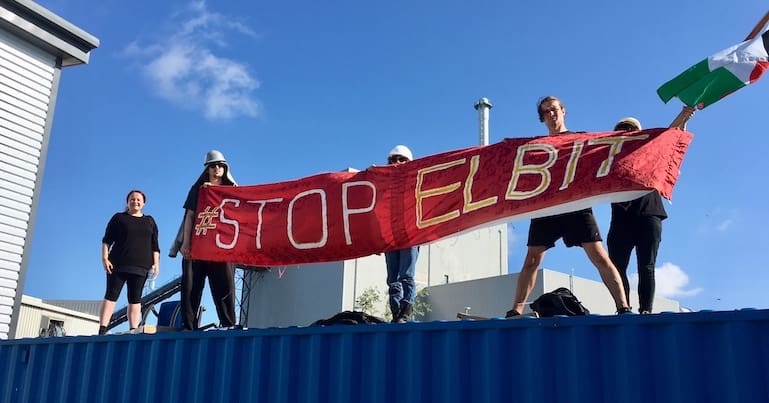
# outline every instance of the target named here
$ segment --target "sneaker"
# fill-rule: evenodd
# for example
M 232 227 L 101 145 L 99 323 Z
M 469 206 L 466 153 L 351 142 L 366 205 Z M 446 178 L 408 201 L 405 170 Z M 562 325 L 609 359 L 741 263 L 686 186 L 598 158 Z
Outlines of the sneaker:
M 628 307 L 618 308 L 617 313 L 619 315 L 627 314 L 631 314 L 633 313 L 631 308 Z
M 511 318 L 521 316 L 521 314 L 515 310 L 513 309 L 510 310 L 505 313 L 505 318 Z
M 641 315 L 646 315 L 651 314 L 651 312 L 646 310 L 643 310 L 641 311 L 640 312 Z

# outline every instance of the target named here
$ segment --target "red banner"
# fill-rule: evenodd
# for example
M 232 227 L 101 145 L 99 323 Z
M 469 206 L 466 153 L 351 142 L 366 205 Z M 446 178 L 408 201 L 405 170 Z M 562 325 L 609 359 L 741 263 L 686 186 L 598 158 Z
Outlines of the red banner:
M 596 133 L 508 139 L 496 144 L 448 152 L 421 158 L 402 165 L 374 167 L 355 173 L 327 173 L 288 182 L 240 187 L 212 186 L 201 189 L 192 239 L 192 258 L 232 262 L 258 266 L 270 266 L 343 260 L 422 244 L 493 223 L 557 214 L 587 207 L 603 202 L 632 200 L 654 188 L 669 200 L 686 150 L 692 138 L 691 134 L 675 129 L 652 129 L 633 133 Z

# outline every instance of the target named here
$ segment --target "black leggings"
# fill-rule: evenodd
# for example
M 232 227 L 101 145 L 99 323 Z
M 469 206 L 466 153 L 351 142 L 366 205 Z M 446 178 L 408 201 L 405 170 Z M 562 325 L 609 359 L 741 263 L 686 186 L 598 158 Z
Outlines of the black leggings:
M 127 295 L 129 304 L 137 304 L 141 303 L 142 292 L 147 278 L 146 274 L 142 275 L 133 273 L 117 272 L 113 271 L 113 274 L 107 274 L 106 292 L 105 293 L 104 299 L 114 302 L 116 301 L 122 291 L 123 285 L 127 283 Z
M 655 267 L 658 250 L 661 239 L 662 228 L 661 219 L 656 216 L 634 216 L 621 219 L 613 217 L 607 239 L 609 257 L 618 269 L 628 301 L 630 301 L 630 290 L 627 272 L 631 252 L 635 247 L 639 280 L 638 287 L 639 311 L 652 312 L 655 290 Z

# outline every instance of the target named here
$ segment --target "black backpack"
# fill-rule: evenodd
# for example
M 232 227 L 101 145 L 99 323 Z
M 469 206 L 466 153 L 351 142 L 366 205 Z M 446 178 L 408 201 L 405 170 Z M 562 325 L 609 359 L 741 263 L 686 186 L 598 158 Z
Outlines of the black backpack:
M 587 315 L 590 313 L 588 309 L 584 307 L 574 294 L 567 288 L 561 287 L 551 292 L 545 293 L 531 303 L 531 309 L 537 313 L 541 317 L 547 317 L 559 315 L 572 316 L 578 316 Z
M 352 311 L 345 311 L 336 314 L 330 318 L 317 320 L 310 325 L 315 326 L 345 325 L 367 324 L 374 324 L 385 323 L 384 320 L 375 316 L 364 313 L 366 312 Z

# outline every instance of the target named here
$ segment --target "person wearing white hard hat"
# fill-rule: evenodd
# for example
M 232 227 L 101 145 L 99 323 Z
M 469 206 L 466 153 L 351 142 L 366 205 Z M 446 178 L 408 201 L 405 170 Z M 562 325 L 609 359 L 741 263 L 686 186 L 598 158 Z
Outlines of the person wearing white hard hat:
M 384 252 L 387 272 L 388 300 L 392 316 L 392 323 L 404 323 L 410 320 L 416 295 L 414 275 L 416 262 L 418 257 L 419 250 L 417 246 L 388 252 Z M 392 149 L 388 155 L 387 163 L 391 165 L 404 163 L 414 160 L 411 150 L 403 145 L 398 145 Z
M 194 219 L 197 208 L 199 191 L 201 186 L 238 186 L 232 177 L 227 161 L 219 150 L 211 150 L 206 155 L 204 161 L 204 170 L 190 189 L 184 204 L 185 213 L 181 235 L 181 244 L 179 250 L 184 258 L 182 264 L 181 308 L 185 330 L 195 330 L 198 326 L 198 313 L 206 278 L 208 278 L 211 292 L 219 321 L 219 326 L 223 328 L 231 328 L 236 326 L 235 309 L 235 298 L 234 265 L 230 263 L 206 261 L 202 260 L 190 260 L 190 241 L 194 225 Z
M 662 222 L 667 216 L 660 194 L 655 190 L 639 198 L 630 201 L 611 204 L 611 221 L 607 239 L 608 255 L 618 270 L 622 281 L 624 290 L 629 302 L 630 298 L 630 290 L 627 272 L 632 251 L 635 247 L 638 275 L 638 298 L 639 306 L 638 310 L 640 314 L 648 314 L 652 312 L 656 286 L 655 275 L 656 258 L 662 237 Z M 638 131 L 643 130 L 640 121 L 633 117 L 627 117 L 619 120 L 614 127 L 614 131 Z M 684 107 L 684 112 L 672 122 L 670 127 L 686 130 L 686 123 L 696 110 L 692 107 Z

